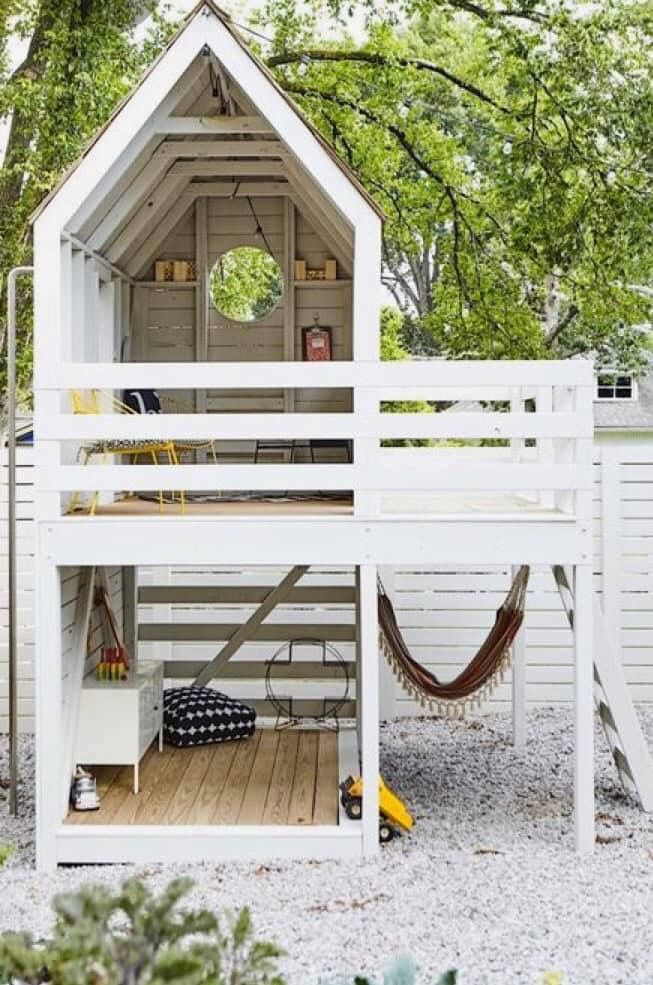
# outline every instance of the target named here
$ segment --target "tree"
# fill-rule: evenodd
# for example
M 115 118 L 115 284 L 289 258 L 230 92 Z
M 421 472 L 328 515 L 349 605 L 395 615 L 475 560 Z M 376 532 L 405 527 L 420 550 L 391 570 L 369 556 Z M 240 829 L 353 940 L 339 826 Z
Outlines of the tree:
M 628 285 L 648 283 L 653 258 L 652 207 L 649 124 L 653 111 L 652 16 L 648 5 L 601 1 L 578 11 L 558 4 L 407 0 L 380 8 L 370 1 L 346 5 L 335 0 L 302 4 L 276 1 L 266 6 L 261 24 L 274 36 L 273 50 L 263 52 L 283 87 L 297 98 L 323 133 L 358 172 L 388 213 L 384 242 L 384 279 L 407 319 L 406 334 L 413 345 L 456 357 L 558 357 L 594 350 L 603 361 L 635 368 L 640 364 L 643 338 L 635 326 L 650 319 L 651 301 Z M 368 12 L 368 37 L 361 45 L 346 34 L 347 11 L 355 6 Z M 323 42 L 325 16 L 341 29 L 337 41 Z
M 155 0 L 15 0 L 5 0 L 0 9 L 0 117 L 11 121 L 4 160 L 0 169 L 0 279 L 5 285 L 8 269 L 31 260 L 30 214 L 71 163 L 160 49 L 171 29 Z M 31 373 L 31 315 L 28 291 L 22 297 L 19 331 L 20 379 L 25 386 Z M 134 39 L 133 26 L 146 12 L 154 15 L 153 27 L 143 42 Z M 9 39 L 23 40 L 28 47 L 19 66 L 9 68 Z M 0 304 L 4 310 L 5 298 L 0 292 Z

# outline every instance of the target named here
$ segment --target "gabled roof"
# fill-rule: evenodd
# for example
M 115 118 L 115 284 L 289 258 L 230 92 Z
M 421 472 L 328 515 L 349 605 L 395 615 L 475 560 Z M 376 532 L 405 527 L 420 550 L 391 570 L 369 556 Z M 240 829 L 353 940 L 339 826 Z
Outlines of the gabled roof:
M 31 223 L 37 219 L 79 167 L 81 163 L 102 136 L 112 125 L 132 99 L 142 84 L 166 56 L 169 50 L 187 29 L 190 23 L 206 9 L 214 14 L 247 56 L 258 71 L 262 73 L 295 114 L 310 131 L 340 170 L 376 214 L 383 220 L 385 216 L 381 208 L 367 191 L 355 173 L 340 157 L 290 96 L 284 91 L 268 68 L 248 46 L 235 27 L 229 14 L 211 0 L 200 0 L 184 19 L 179 29 L 170 39 L 164 49 L 149 67 L 135 86 L 121 101 L 106 122 L 88 143 L 79 157 L 63 175 L 57 184 L 44 198 L 30 218 Z M 220 52 L 213 52 L 218 58 Z

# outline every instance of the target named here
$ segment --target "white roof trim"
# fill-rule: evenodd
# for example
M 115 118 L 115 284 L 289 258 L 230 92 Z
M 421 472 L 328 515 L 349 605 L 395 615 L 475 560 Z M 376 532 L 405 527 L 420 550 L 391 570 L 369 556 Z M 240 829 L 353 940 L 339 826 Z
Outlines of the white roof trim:
M 198 8 L 175 39 L 92 145 L 73 171 L 61 183 L 36 219 L 37 223 L 54 223 L 63 229 L 113 167 L 120 161 L 122 171 L 142 151 L 165 116 L 173 110 L 173 88 L 207 44 L 263 117 L 267 118 L 298 163 L 310 176 L 339 211 L 355 226 L 380 218 L 365 194 L 345 172 L 309 126 L 221 18 L 212 5 L 205 4 Z

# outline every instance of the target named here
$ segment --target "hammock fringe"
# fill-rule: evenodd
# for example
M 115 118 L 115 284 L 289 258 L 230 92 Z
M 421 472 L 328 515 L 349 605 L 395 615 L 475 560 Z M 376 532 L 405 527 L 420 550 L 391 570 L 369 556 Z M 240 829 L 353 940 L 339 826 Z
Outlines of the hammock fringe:
M 495 623 L 486 639 L 465 669 L 450 684 L 443 684 L 411 656 L 398 625 L 393 608 L 381 585 L 379 585 L 379 648 L 403 690 L 423 707 L 440 716 L 449 718 L 462 717 L 469 711 L 480 708 L 503 682 L 512 662 L 512 643 L 523 621 L 526 593 L 530 571 L 527 566 L 522 566 L 514 579 L 504 603 L 497 613 Z

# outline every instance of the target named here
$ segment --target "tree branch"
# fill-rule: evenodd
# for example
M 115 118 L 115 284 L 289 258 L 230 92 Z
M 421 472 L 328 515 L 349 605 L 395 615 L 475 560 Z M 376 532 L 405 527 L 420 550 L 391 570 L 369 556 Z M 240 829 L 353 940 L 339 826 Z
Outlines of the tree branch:
M 389 67 L 399 66 L 413 68 L 438 75 L 462 90 L 505 114 L 510 114 L 511 110 L 499 103 L 477 86 L 462 79 L 446 69 L 422 58 L 396 57 L 389 58 L 377 52 L 358 50 L 354 51 L 313 49 L 305 49 L 301 51 L 284 52 L 266 59 L 268 67 L 273 68 L 289 64 L 300 63 L 306 58 L 316 62 L 358 62 L 374 66 Z
M 545 337 L 545 345 L 549 348 L 553 346 L 563 332 L 580 312 L 576 305 L 571 304 L 565 315 Z

